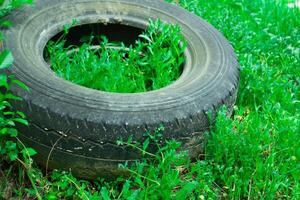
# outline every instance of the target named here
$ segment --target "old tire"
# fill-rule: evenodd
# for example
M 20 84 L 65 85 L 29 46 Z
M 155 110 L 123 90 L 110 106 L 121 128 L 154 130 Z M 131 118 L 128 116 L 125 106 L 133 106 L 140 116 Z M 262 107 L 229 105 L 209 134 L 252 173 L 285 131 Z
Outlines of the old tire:
M 209 121 L 205 111 L 211 110 L 215 113 L 221 105 L 225 104 L 231 109 L 236 98 L 239 76 L 238 64 L 232 48 L 223 36 L 210 25 L 201 19 L 179 7 L 157 0 L 37 0 L 34 6 L 26 7 L 11 14 L 8 18 L 13 21 L 14 26 L 4 31 L 5 37 L 4 47 L 11 50 L 15 58 L 14 66 L 9 69 L 9 73 L 13 73 L 30 88 L 29 93 L 17 87 L 13 87 L 13 92 L 25 100 L 16 104 L 16 108 L 22 111 L 27 115 L 30 122 L 30 127 L 20 127 L 21 139 L 28 145 L 34 148 L 39 152 L 35 159 L 42 165 L 47 165 L 51 168 L 70 169 L 78 176 L 88 178 L 99 176 L 111 176 L 123 172 L 116 167 L 120 163 L 129 162 L 139 158 L 137 153 L 128 148 L 116 145 L 116 141 L 121 137 L 125 139 L 132 135 L 134 140 L 141 141 L 145 132 L 155 130 L 162 123 L 165 128 L 163 135 L 164 139 L 176 139 L 182 141 L 184 148 L 189 148 L 191 156 L 196 156 L 199 151 L 203 132 L 209 128 Z M 49 68 L 43 58 L 43 49 L 48 40 L 61 30 L 64 24 L 71 22 L 75 17 L 79 24 L 100 22 L 113 23 L 119 23 L 141 28 L 145 28 L 149 18 L 160 18 L 164 21 L 179 24 L 188 43 L 184 71 L 180 79 L 171 85 L 162 89 L 145 93 L 127 94 L 108 93 L 85 88 L 57 77 Z

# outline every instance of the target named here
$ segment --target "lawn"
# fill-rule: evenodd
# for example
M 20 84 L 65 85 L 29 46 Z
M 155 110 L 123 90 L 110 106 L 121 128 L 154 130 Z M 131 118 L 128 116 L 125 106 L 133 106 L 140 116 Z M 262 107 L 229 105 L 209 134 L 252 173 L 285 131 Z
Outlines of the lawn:
M 18 199 L 164 199 L 293 199 L 300 199 L 300 76 L 300 9 L 287 7 L 291 1 L 265 0 L 182 0 L 172 2 L 177 3 L 191 12 L 205 19 L 223 33 L 233 46 L 241 66 L 241 77 L 238 98 L 234 111 L 234 116 L 227 118 L 225 108 L 220 110 L 216 123 L 209 132 L 205 134 L 206 142 L 205 153 L 196 161 L 190 161 L 187 157 L 186 152 L 176 152 L 180 144 L 175 141 L 170 141 L 154 155 L 145 152 L 145 158 L 132 167 L 123 166 L 131 173 L 131 177 L 120 177 L 116 180 L 110 181 L 99 179 L 91 181 L 79 180 L 74 177 L 68 172 L 62 172 L 55 170 L 47 174 L 32 163 L 28 155 L 34 154 L 33 150 L 11 153 L 17 149 L 12 141 L 0 135 L 0 198 L 8 199 L 14 197 Z M 1 113 L 1 134 L 3 129 L 3 113 Z M 10 159 L 16 153 L 19 158 Z M 27 123 L 22 121 L 20 116 L 18 122 Z M 3 80 L 1 76 L 1 86 L 3 87 Z

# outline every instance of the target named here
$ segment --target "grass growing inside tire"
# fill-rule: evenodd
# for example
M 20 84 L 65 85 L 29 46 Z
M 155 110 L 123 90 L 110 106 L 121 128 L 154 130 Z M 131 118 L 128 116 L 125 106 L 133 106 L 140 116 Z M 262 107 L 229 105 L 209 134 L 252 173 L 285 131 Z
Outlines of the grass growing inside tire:
M 55 71 L 58 76 L 77 84 L 94 89 L 110 92 L 129 93 L 145 92 L 162 88 L 177 80 L 181 74 L 184 61 L 184 53 L 186 45 L 179 26 L 163 23 L 159 20 L 150 20 L 149 26 L 134 44 L 127 47 L 122 42 L 110 42 L 104 35 L 91 35 L 85 44 L 78 46 L 66 46 L 66 36 L 68 31 L 66 30 L 64 35 L 57 41 L 50 41 L 47 46 L 47 56 L 51 64 L 51 68 Z M 95 37 L 99 45 L 91 44 Z

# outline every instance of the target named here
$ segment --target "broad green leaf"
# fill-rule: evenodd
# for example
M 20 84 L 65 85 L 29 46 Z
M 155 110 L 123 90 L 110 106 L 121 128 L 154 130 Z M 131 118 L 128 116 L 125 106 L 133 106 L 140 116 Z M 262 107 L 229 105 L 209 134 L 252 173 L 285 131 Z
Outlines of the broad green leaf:
M 10 120 L 9 120 L 5 123 L 10 126 L 15 126 L 15 125 L 14 121 Z
M 7 101 L 3 101 L 0 103 L 1 107 L 4 106 L 10 108 L 12 108 L 12 105 Z M 1 94 L 0 96 L 1 98 Z
M 192 193 L 195 189 L 198 184 L 196 181 L 192 181 L 194 182 L 190 182 L 184 185 L 183 188 L 176 193 L 176 200 L 182 200 L 186 199 L 192 195 Z
M 0 135 L 7 135 L 7 134 L 9 130 L 8 128 L 1 128 L 0 133 Z
M 15 118 L 14 120 L 13 118 L 13 121 L 18 122 L 24 125 L 28 126 L 29 124 L 27 120 L 19 118 Z
M 143 150 L 146 151 L 148 147 L 150 142 L 149 138 L 147 138 L 143 143 Z
M 16 137 L 18 135 L 18 131 L 14 128 L 10 128 L 8 131 L 8 134 L 12 137 Z
M 140 35 L 139 36 L 139 37 L 144 39 L 151 43 L 152 41 L 149 36 L 145 35 L 146 34 L 142 34 Z
M 2 32 L 0 32 L 0 40 L 1 42 L 4 38 L 4 36 Z
M 32 4 L 33 2 L 33 0 L 19 0 L 15 1 L 12 1 L 11 6 L 12 4 L 13 8 L 17 8 L 25 4 Z
M 8 84 L 8 80 L 7 75 L 3 73 L 4 74 L 0 74 L 0 87 L 5 87 L 7 89 L 9 87 Z
M 101 191 L 101 195 L 103 199 L 104 200 L 110 200 L 111 199 L 110 196 L 109 192 L 106 187 L 102 187 Z
M 137 190 L 133 192 L 127 199 L 128 200 L 136 200 L 140 191 L 141 190 Z
M 0 26 L 6 27 L 10 27 L 14 24 L 12 22 L 8 20 L 3 20 L 5 21 L 1 21 Z
M 51 192 L 51 193 L 47 195 L 46 199 L 49 200 L 57 200 L 58 199 L 56 195 L 58 195 L 54 192 Z
M 18 80 L 14 79 L 10 82 L 13 84 L 16 84 L 17 85 L 23 89 L 29 91 L 29 88 L 22 82 Z
M 6 94 L 5 97 L 6 99 L 17 100 L 22 100 L 22 98 L 21 98 L 9 93 L 10 94 Z
M 15 161 L 18 157 L 18 154 L 15 152 L 9 152 L 8 155 L 11 161 Z
M 123 196 L 127 197 L 129 192 L 130 186 L 130 181 L 127 180 L 123 186 L 122 190 Z
M 3 112 L 3 115 L 7 116 L 8 115 L 15 115 L 15 113 L 10 111 L 6 112 Z
M 0 69 L 5 69 L 9 67 L 13 64 L 13 57 L 11 52 L 7 50 L 4 50 L 0 55 Z
M 25 157 L 28 156 L 30 157 L 35 155 L 38 153 L 32 148 L 26 148 L 21 151 L 22 153 Z
M 18 111 L 15 113 L 21 117 L 21 118 L 25 118 L 27 116 L 22 112 Z

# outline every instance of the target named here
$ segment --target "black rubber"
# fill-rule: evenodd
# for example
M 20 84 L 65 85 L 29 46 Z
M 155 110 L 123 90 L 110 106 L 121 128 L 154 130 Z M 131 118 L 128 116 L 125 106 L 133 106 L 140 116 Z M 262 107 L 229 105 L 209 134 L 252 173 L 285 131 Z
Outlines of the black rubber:
M 9 72 L 14 74 L 30 88 L 29 93 L 15 86 L 12 91 L 25 100 L 21 103 L 16 104 L 16 108 L 24 112 L 30 121 L 30 127 L 20 127 L 21 139 L 28 145 L 36 149 L 39 154 L 34 158 L 41 164 L 51 168 L 70 169 L 78 176 L 88 178 L 117 175 L 124 172 L 116 167 L 119 163 L 139 159 L 139 154 L 128 148 L 116 145 L 116 141 L 120 138 L 127 138 L 132 135 L 134 140 L 141 141 L 145 132 L 155 130 L 162 123 L 165 128 L 163 135 L 164 140 L 173 138 L 183 142 L 183 148 L 190 150 L 191 157 L 195 157 L 201 150 L 203 132 L 208 129 L 210 124 L 205 111 L 211 110 L 215 113 L 220 106 L 226 104 L 231 110 L 235 102 L 239 79 L 239 66 L 232 48 L 223 36 L 210 25 L 198 17 L 177 6 L 156 0 L 37 0 L 34 6 L 24 8 L 13 13 L 8 17 L 15 24 L 12 28 L 4 30 L 5 40 L 3 47 L 11 50 L 15 58 L 14 65 Z M 183 73 L 179 80 L 167 87 L 151 92 L 132 94 L 122 94 L 102 92 L 79 86 L 58 77 L 51 70 L 43 58 L 43 50 L 47 41 L 63 29 L 63 25 L 71 22 L 75 18 L 78 24 L 99 23 L 115 23 L 146 29 L 149 18 L 160 18 L 166 22 L 179 24 L 188 43 L 188 49 L 186 53 L 186 61 Z

